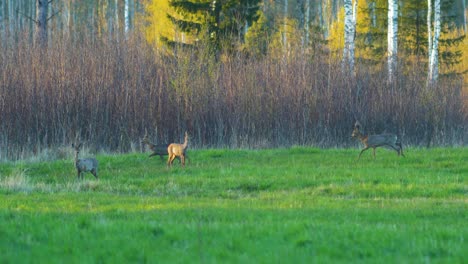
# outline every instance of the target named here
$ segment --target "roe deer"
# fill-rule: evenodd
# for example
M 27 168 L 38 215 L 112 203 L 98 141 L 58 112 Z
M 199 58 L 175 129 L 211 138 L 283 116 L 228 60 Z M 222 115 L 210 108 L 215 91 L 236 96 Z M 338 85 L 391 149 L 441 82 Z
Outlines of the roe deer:
M 149 156 L 150 157 L 154 156 L 159 155 L 161 160 L 163 160 L 163 156 L 168 155 L 168 148 L 169 144 L 157 144 L 159 145 L 153 144 L 149 141 L 147 132 L 145 129 L 145 135 L 142 141 L 142 143 L 146 144 L 152 152 Z
M 184 143 L 182 144 L 173 143 L 168 146 L 167 151 L 169 156 L 168 159 L 167 165 L 170 167 L 176 157 L 180 157 L 180 159 L 182 166 L 185 166 L 186 150 L 188 146 L 188 134 L 186 131 L 185 134 Z
M 361 126 L 359 122 L 356 122 L 351 136 L 354 138 L 358 138 L 362 143 L 364 145 L 364 149 L 362 149 L 359 155 L 358 160 L 359 160 L 363 152 L 369 148 L 373 148 L 373 155 L 375 159 L 375 149 L 378 147 L 383 147 L 397 151 L 398 156 L 401 155 L 404 157 L 402 145 L 398 138 L 396 134 L 387 134 L 367 135 L 363 134 L 360 130 Z
M 75 150 L 75 166 L 77 170 L 78 175 L 78 179 L 83 178 L 82 173 L 83 172 L 89 172 L 93 174 L 96 179 L 98 179 L 97 172 L 98 166 L 98 162 L 96 159 L 92 158 L 80 159 L 78 158 L 80 150 L 80 149 L 82 145 L 80 142 L 78 145 L 72 144 L 72 146 Z

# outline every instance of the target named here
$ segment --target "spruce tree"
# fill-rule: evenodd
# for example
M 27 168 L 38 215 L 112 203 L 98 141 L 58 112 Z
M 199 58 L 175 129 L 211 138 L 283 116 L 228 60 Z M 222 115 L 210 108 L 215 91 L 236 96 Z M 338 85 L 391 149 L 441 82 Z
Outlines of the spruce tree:
M 227 43 L 228 47 L 234 47 L 243 43 L 245 35 L 248 29 L 257 18 L 261 0 L 170 0 L 170 6 L 184 19 L 179 19 L 167 14 L 171 21 L 182 31 L 208 43 L 210 47 L 219 50 L 223 45 L 223 43 Z M 182 43 L 170 43 L 174 45 Z

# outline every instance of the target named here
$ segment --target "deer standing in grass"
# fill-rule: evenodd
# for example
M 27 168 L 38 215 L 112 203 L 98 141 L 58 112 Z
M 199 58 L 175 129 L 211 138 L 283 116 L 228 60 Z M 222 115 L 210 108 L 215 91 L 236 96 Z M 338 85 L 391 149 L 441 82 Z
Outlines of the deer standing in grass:
M 167 151 L 169 156 L 168 159 L 167 165 L 170 167 L 176 157 L 180 157 L 181 162 L 182 166 L 185 166 L 185 164 L 186 150 L 188 146 L 188 134 L 189 133 L 185 132 L 184 144 L 173 143 L 168 146 Z
M 78 157 L 82 145 L 80 142 L 78 145 L 74 144 L 72 144 L 72 146 L 75 150 L 75 166 L 77 170 L 78 175 L 78 179 L 83 178 L 82 173 L 85 172 L 89 172 L 93 174 L 96 179 L 98 179 L 97 172 L 98 166 L 98 162 L 96 159 L 92 158 L 79 159 Z
M 356 122 L 351 136 L 354 138 L 358 138 L 364 146 L 359 155 L 358 160 L 359 160 L 363 152 L 370 148 L 374 149 L 373 150 L 373 155 L 375 159 L 375 149 L 378 147 L 383 147 L 397 151 L 398 156 L 401 155 L 404 157 L 402 145 L 398 138 L 396 134 L 387 134 L 367 135 L 363 134 L 360 130 L 361 126 L 359 122 Z
M 142 143 L 146 144 L 152 152 L 149 156 L 150 157 L 154 156 L 159 155 L 161 160 L 163 160 L 163 156 L 168 155 L 168 148 L 169 144 L 154 144 L 149 141 L 147 132 L 145 129 L 145 135 L 142 141 Z

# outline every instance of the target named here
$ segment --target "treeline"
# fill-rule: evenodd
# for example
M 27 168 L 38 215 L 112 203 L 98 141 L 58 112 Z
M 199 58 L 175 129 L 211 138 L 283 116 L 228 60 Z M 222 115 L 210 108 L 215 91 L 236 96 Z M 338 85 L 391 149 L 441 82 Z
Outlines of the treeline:
M 184 131 L 189 131 L 191 147 L 231 147 L 238 148 L 285 147 L 293 145 L 310 145 L 322 147 L 344 147 L 357 145 L 350 137 L 352 126 L 358 118 L 367 132 L 396 132 L 402 136 L 404 144 L 418 146 L 441 145 L 464 145 L 468 142 L 467 111 L 463 108 L 462 79 L 457 77 L 441 79 L 436 87 L 426 87 L 426 73 L 416 65 L 411 73 L 397 73 L 397 81 L 392 85 L 386 84 L 386 70 L 378 71 L 359 66 L 355 76 L 343 73 L 339 59 L 334 60 L 331 54 L 311 57 L 298 51 L 291 51 L 288 58 L 257 57 L 251 58 L 241 53 L 215 56 L 202 48 L 179 50 L 170 55 L 158 53 L 136 34 L 126 39 L 93 38 L 83 35 L 81 42 L 55 41 L 43 50 L 19 39 L 0 42 L 0 159 L 18 159 L 63 146 L 68 146 L 78 138 L 95 150 L 126 152 L 140 148 L 140 141 L 146 129 L 154 143 L 182 141 Z

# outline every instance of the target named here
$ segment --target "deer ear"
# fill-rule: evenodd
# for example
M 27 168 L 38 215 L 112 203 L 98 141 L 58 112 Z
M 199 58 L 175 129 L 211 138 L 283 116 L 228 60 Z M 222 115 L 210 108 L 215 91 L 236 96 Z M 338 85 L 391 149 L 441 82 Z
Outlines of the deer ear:
M 356 121 L 354 127 L 360 129 L 361 125 L 359 121 Z

